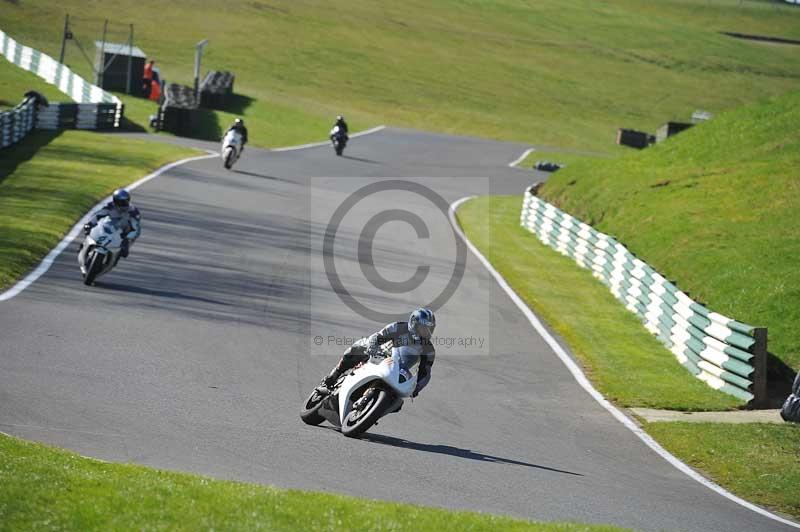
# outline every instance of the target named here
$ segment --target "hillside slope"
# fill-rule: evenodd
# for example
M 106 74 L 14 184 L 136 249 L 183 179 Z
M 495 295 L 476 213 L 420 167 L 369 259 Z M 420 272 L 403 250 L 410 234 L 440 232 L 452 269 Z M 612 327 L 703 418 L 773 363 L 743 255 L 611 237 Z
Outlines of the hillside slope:
M 800 368 L 800 287 L 800 134 L 800 92 L 795 92 L 720 115 L 657 146 L 612 160 L 581 161 L 555 174 L 540 191 L 543 198 L 623 241 L 632 251 L 716 311 L 751 324 L 769 327 L 769 350 L 796 370 Z
M 80 42 L 91 58 L 105 18 L 110 18 L 109 41 L 124 42 L 129 22 L 134 24 L 136 44 L 154 58 L 165 79 L 191 85 L 195 43 L 208 38 L 202 69 L 232 70 L 236 75 L 235 90 L 241 96 L 230 111 L 247 117 L 253 145 L 272 146 L 323 138 L 335 114 L 347 114 L 355 130 L 380 123 L 565 147 L 611 151 L 618 126 L 652 130 L 665 120 L 687 116 L 698 107 L 716 112 L 800 87 L 800 55 L 795 47 L 767 46 L 723 36 L 718 31 L 760 32 L 785 37 L 800 36 L 800 9 L 779 9 L 761 2 L 733 0 L 590 1 L 446 0 L 393 3 L 358 0 L 342 4 L 310 0 L 229 0 L 224 6 L 209 0 L 138 0 L 3 2 L 0 26 L 18 40 L 58 57 L 65 13 L 71 16 L 75 41 L 68 42 L 67 63 L 89 79 L 94 77 L 74 42 Z M 127 109 L 145 124 L 149 103 L 129 98 Z M 232 115 L 221 115 L 217 128 L 226 126 Z

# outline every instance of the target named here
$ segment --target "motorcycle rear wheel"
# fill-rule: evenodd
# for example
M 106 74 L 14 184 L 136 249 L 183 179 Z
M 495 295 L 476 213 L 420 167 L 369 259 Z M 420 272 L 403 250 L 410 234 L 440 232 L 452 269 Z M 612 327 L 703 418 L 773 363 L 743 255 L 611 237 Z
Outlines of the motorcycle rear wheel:
M 324 419 L 318 412 L 325 397 L 320 395 L 315 389 L 308 398 L 304 404 L 300 414 L 302 421 L 307 424 L 314 426 L 318 425 L 324 421 Z
M 374 389 L 374 397 L 361 410 L 354 410 L 349 413 L 345 419 L 341 429 L 342 434 L 347 437 L 356 437 L 361 435 L 374 425 L 384 413 L 386 408 L 391 404 L 392 398 L 386 390 L 380 389 Z

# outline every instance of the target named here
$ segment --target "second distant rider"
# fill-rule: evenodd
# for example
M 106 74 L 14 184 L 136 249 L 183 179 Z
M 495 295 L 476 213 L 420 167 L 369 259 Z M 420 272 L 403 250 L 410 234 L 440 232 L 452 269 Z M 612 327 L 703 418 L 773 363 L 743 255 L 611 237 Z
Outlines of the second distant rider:
M 245 127 L 243 119 L 237 117 L 231 127 L 227 130 L 223 136 L 223 139 L 227 133 L 231 131 L 237 131 L 241 134 L 242 138 L 242 144 L 240 154 L 243 152 L 245 144 L 248 142 L 248 132 L 246 127 Z
M 345 137 L 345 141 L 349 140 L 349 131 L 348 126 L 343 116 L 340 115 L 336 117 L 336 121 L 334 127 L 338 126 L 343 133 Z

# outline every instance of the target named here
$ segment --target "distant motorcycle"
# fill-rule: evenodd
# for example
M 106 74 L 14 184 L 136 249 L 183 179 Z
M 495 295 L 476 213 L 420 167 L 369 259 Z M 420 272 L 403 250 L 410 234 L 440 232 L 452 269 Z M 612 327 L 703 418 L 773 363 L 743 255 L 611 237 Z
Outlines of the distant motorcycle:
M 340 377 L 329 394 L 322 394 L 316 388 L 303 405 L 300 416 L 304 423 L 311 425 L 318 425 L 326 420 L 339 428 L 344 436 L 351 437 L 359 436 L 375 424 L 382 417 L 388 414 L 398 412 L 402 407 L 405 398 L 410 397 L 415 390 L 417 379 L 410 371 L 420 360 L 420 346 L 409 346 L 391 347 L 387 345 L 379 353 Z M 358 342 L 368 342 L 364 339 Z
M 78 254 L 78 261 L 85 286 L 91 285 L 97 277 L 110 271 L 119 261 L 123 239 L 123 228 L 110 217 L 105 217 L 89 230 Z
M 229 130 L 223 139 L 221 154 L 224 166 L 226 169 L 230 170 L 238 159 L 240 157 L 243 145 L 242 142 L 242 134 L 236 130 Z
M 341 156 L 345 147 L 347 143 L 347 136 L 343 129 L 337 125 L 333 127 L 330 133 L 330 137 L 335 151 L 338 156 Z

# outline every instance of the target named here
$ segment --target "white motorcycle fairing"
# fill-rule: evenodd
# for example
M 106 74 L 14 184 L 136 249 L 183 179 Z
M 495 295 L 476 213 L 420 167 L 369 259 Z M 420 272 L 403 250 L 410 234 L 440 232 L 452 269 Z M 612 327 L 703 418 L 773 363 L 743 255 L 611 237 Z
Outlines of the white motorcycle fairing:
M 87 259 L 91 258 L 91 253 L 100 255 L 103 261 L 103 267 L 96 273 L 95 278 L 109 271 L 116 265 L 117 259 L 121 251 L 122 241 L 122 229 L 109 217 L 104 217 L 91 230 L 85 239 L 78 255 L 78 262 L 81 272 L 84 277 L 88 274 L 89 261 Z
M 375 357 L 354 370 L 352 374 L 346 377 L 338 391 L 338 411 L 339 417 L 337 425 L 341 427 L 352 408 L 353 402 L 351 398 L 352 394 L 367 383 L 377 380 L 387 384 L 400 399 L 411 396 L 416 386 L 416 376 L 407 369 L 401 367 L 401 358 L 404 350 L 415 351 L 410 347 L 403 346 L 392 348 L 390 357 L 381 358 Z
M 236 130 L 229 130 L 223 139 L 222 146 L 221 155 L 225 168 L 230 169 L 238 159 L 241 153 L 242 143 L 242 136 L 240 132 Z M 229 154 L 229 147 L 232 150 L 232 154 Z

